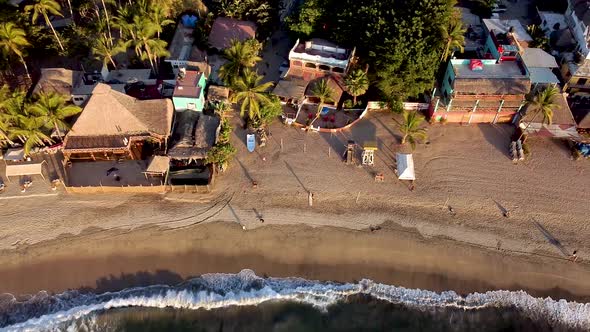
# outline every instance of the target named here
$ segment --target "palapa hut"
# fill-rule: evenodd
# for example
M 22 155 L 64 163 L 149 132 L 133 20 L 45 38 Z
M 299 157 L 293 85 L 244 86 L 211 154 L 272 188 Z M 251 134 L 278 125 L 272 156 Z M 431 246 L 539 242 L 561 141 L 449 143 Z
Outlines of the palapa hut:
M 171 160 L 171 168 L 169 174 L 169 179 L 172 184 L 207 184 L 211 181 L 212 177 L 211 167 L 207 164 L 206 160 L 208 152 L 216 143 L 220 127 L 220 119 L 216 116 L 211 116 L 200 113 L 189 111 L 177 112 L 175 123 L 175 131 L 173 135 L 174 142 L 168 153 Z
M 148 141 L 160 146 L 166 146 L 170 134 L 173 117 L 173 103 L 168 99 L 140 100 L 114 90 L 108 85 L 100 83 L 96 87 L 78 119 L 64 141 L 64 156 L 66 160 L 101 160 L 124 159 L 139 160 L 145 158 L 144 144 Z

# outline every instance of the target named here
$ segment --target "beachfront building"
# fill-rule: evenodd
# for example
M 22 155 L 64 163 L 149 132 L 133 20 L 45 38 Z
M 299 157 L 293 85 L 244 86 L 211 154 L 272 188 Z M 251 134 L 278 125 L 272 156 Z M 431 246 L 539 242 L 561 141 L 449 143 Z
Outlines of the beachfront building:
M 186 14 L 182 16 L 178 24 L 173 38 L 168 50 L 170 54 L 164 61 L 171 64 L 174 75 L 178 75 L 180 69 L 183 68 L 187 70 L 196 70 L 204 72 L 207 77 L 210 73 L 210 69 L 207 63 L 207 54 L 194 45 L 194 31 L 198 18 L 193 15 Z
M 217 143 L 220 127 L 220 120 L 218 116 L 212 116 L 204 114 L 200 112 L 184 111 L 175 113 L 174 132 L 172 136 L 172 145 L 167 154 L 171 161 L 169 175 L 169 183 L 173 185 L 205 185 L 211 183 L 213 178 L 213 171 L 211 165 L 206 162 L 207 155 L 210 149 Z
M 519 53 L 533 40 L 526 30 L 518 20 L 483 19 L 483 23 L 487 36 L 484 47 L 484 58 L 489 59 L 495 59 L 499 61 L 515 61 Z
M 355 49 L 351 50 L 345 49 L 325 40 L 319 39 L 313 39 L 305 42 L 297 41 L 289 53 L 289 61 L 290 65 L 286 76 L 294 77 L 298 77 L 308 81 L 329 75 L 345 76 L 350 66 L 355 53 Z
M 316 81 L 322 79 L 327 79 L 329 85 L 335 93 L 334 100 L 331 104 L 338 105 L 344 90 L 343 79 L 350 67 L 355 53 L 355 49 L 351 50 L 342 48 L 330 42 L 320 39 L 314 39 L 305 42 L 297 41 L 289 53 L 289 68 L 284 78 L 277 83 L 273 91 L 282 101 L 289 104 L 298 105 L 307 99 L 313 101 L 311 90 Z
M 256 36 L 257 27 L 255 23 L 247 21 L 242 21 L 227 17 L 218 17 L 214 22 L 209 35 L 208 40 L 210 47 L 218 50 L 219 51 L 229 47 L 234 40 L 243 41 L 257 37 Z
M 590 32 L 589 28 L 590 22 L 590 3 L 584 0 L 569 0 L 567 9 L 565 15 L 565 20 L 569 29 L 569 33 L 574 42 L 573 49 L 567 52 L 562 53 L 561 66 L 561 74 L 565 83 L 564 88 L 568 93 L 577 95 L 578 97 L 590 98 L 590 49 L 588 44 L 590 39 Z
M 202 112 L 205 105 L 205 98 L 206 78 L 204 73 L 199 71 L 193 71 L 181 69 L 178 76 L 172 99 L 173 100 L 174 108 L 177 112 L 186 111 L 193 111 Z
M 98 83 L 79 117 L 65 138 L 63 152 L 65 160 L 88 160 L 92 161 L 101 160 L 141 160 L 151 153 L 150 148 L 158 148 L 165 149 L 170 136 L 174 108 L 170 99 L 139 100 L 113 89 L 110 85 Z
M 443 80 L 440 83 L 440 89 L 437 95 L 433 97 L 429 111 L 430 117 L 436 121 L 446 121 L 466 124 L 475 123 L 492 123 L 511 122 L 516 114 L 525 103 L 525 96 L 530 92 L 531 83 L 527 69 L 520 60 L 498 62 L 494 59 L 473 59 L 469 60 L 453 59 L 449 61 Z

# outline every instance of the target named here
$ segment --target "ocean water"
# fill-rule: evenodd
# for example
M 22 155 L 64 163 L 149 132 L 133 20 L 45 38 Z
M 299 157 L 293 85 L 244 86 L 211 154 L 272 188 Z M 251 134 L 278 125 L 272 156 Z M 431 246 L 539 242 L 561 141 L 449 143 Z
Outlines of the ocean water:
M 278 331 L 590 331 L 590 304 L 535 298 L 524 292 L 494 291 L 461 296 L 452 291 L 439 293 L 417 289 L 409 289 L 362 280 L 357 283 L 339 283 L 312 281 L 299 278 L 261 278 L 248 269 L 236 274 L 208 274 L 174 286 L 164 285 L 134 288 L 112 293 L 95 294 L 70 291 L 53 296 L 43 292 L 20 301 L 8 294 L 0 296 L 0 331 Z

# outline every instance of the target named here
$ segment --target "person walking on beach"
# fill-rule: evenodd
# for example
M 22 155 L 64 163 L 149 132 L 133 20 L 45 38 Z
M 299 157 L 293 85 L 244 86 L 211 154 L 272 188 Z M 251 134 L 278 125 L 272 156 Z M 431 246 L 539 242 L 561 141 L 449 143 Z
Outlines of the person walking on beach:
M 577 262 L 578 257 L 577 254 L 577 250 L 574 250 L 571 256 L 570 257 L 570 258 L 574 263 Z

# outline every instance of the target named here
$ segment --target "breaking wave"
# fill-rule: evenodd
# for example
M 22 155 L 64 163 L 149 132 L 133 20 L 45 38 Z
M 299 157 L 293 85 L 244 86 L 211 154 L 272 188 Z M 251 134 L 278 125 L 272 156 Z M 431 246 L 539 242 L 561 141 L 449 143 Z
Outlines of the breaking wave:
M 3 295 L 0 299 L 0 331 L 38 331 L 67 330 L 67 326 L 75 321 L 91 324 L 93 314 L 115 308 L 136 307 L 193 309 L 213 309 L 231 306 L 241 306 L 256 305 L 269 301 L 291 301 L 309 304 L 322 310 L 327 310 L 329 306 L 341 302 L 354 295 L 366 295 L 381 300 L 416 308 L 449 307 L 473 310 L 489 307 L 516 309 L 532 320 L 542 320 L 555 327 L 590 330 L 590 303 L 584 304 L 562 300 L 556 301 L 549 298 L 535 298 L 523 291 L 492 291 L 484 293 L 473 293 L 466 296 L 461 296 L 452 291 L 439 293 L 417 289 L 409 289 L 377 283 L 366 279 L 356 283 L 342 283 L 311 281 L 299 278 L 264 278 L 257 276 L 252 270 L 244 270 L 237 274 L 207 274 L 175 286 L 162 285 L 127 289 L 119 292 L 99 294 L 85 294 L 75 291 L 69 291 L 54 296 L 43 292 L 23 301 L 19 301 L 11 295 Z

